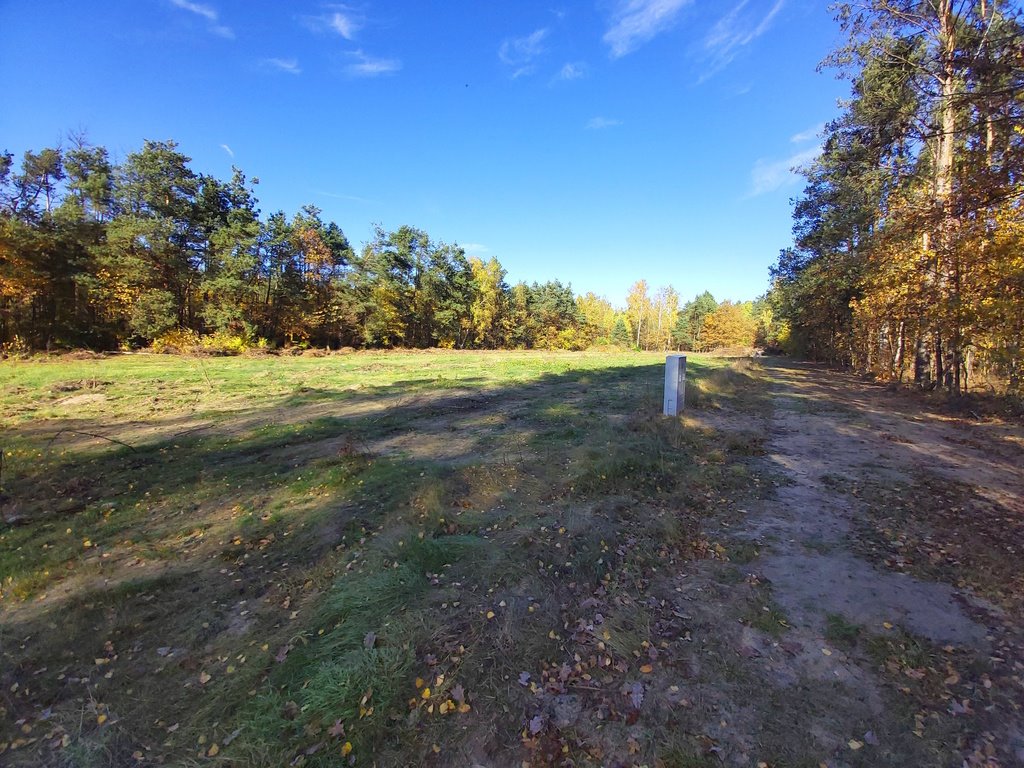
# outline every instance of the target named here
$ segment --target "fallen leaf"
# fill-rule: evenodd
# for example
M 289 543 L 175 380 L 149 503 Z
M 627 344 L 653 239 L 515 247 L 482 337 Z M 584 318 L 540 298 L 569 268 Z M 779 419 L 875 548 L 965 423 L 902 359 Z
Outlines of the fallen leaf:
M 854 751 L 862 749 L 864 745 L 864 742 L 859 741 L 855 739 L 851 739 L 848 743 L 849 748 Z
M 365 635 L 363 642 L 364 648 L 369 649 L 373 649 L 375 646 L 377 638 L 375 632 L 371 631 Z
M 108 718 L 106 714 L 100 714 L 97 718 L 97 723 L 98 725 L 102 725 L 106 722 Z
M 342 756 L 347 756 L 351 753 L 353 748 L 351 742 L 346 741 L 342 747 L 341 752 Z
M 650 674 L 653 670 L 653 666 L 649 664 L 645 664 L 640 667 L 640 672 L 644 674 Z
M 461 684 L 457 684 L 452 688 L 451 693 L 453 699 L 457 702 L 461 704 L 465 701 L 465 693 L 464 688 Z
M 645 692 L 644 684 L 635 681 L 628 689 L 628 694 L 632 705 L 634 709 L 639 710 L 643 704 Z
M 340 737 L 345 735 L 345 728 L 342 720 L 338 719 L 335 722 L 328 731 L 328 734 L 333 737 Z
M 429 687 L 422 689 L 421 695 L 422 699 L 427 700 L 431 697 L 431 691 Z
M 210 681 L 211 677 L 207 672 L 203 671 L 199 676 L 199 680 L 200 684 L 204 685 Z
M 220 748 L 215 742 L 209 749 L 207 753 L 207 757 L 213 757 L 219 754 Z

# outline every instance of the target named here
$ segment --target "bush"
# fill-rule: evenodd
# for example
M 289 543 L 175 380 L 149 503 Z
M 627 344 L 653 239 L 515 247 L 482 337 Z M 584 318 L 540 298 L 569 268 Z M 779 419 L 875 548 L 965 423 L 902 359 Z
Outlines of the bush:
M 153 352 L 164 354 L 200 354 L 234 356 L 253 350 L 265 350 L 269 344 L 263 339 L 255 339 L 248 335 L 224 330 L 208 335 L 202 336 L 189 329 L 176 328 L 161 334 L 154 339 L 151 346 Z
M 267 342 L 262 339 L 255 339 L 249 335 L 223 330 L 200 338 L 200 351 L 208 354 L 232 356 L 241 354 L 252 349 L 259 349 L 267 346 Z
M 151 351 L 160 354 L 185 354 L 195 351 L 200 341 L 199 335 L 192 330 L 179 328 L 175 328 L 164 332 L 155 337 L 151 345 Z
M 11 340 L 0 345 L 0 358 L 25 358 L 29 356 L 31 352 L 31 347 L 21 336 L 15 335 Z

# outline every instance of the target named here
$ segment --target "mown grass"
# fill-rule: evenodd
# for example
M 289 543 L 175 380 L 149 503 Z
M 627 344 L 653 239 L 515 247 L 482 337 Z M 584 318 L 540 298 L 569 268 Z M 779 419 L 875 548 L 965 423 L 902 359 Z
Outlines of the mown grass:
M 5 528 L 0 533 L 0 654 L 3 658 L 0 746 L 11 765 L 125 765 L 216 761 L 235 765 L 450 764 L 516 754 L 542 765 L 545 751 L 594 757 L 600 739 L 581 722 L 524 741 L 522 729 L 549 693 L 519 684 L 523 672 L 536 680 L 567 663 L 582 667 L 557 685 L 575 685 L 592 656 L 611 690 L 639 667 L 655 641 L 657 616 L 644 604 L 644 591 L 657 571 L 707 552 L 702 521 L 745 492 L 758 437 L 727 435 L 695 421 L 660 417 L 662 358 L 654 354 L 368 353 L 319 357 L 199 359 L 147 356 L 6 363 L 0 367 Z M 720 360 L 690 359 L 688 401 L 693 413 L 759 406 L 753 373 Z M 662 748 L 653 738 L 640 749 L 651 758 Z M 599 706 L 591 691 L 583 710 Z

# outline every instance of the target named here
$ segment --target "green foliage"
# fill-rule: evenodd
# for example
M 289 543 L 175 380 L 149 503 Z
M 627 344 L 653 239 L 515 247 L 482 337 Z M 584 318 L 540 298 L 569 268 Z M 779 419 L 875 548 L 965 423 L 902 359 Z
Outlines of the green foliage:
M 1020 178 L 1024 169 L 1024 133 L 1021 129 L 1024 83 L 1019 54 L 1024 37 L 1020 13 L 1004 4 L 973 1 L 958 4 L 874 1 L 861 4 L 839 3 L 835 9 L 848 41 L 827 60 L 851 80 L 851 95 L 841 116 L 825 128 L 823 153 L 805 171 L 806 187 L 794 210 L 794 247 L 782 251 L 772 272 L 774 283 L 770 298 L 779 346 L 830 363 L 854 366 L 863 373 L 898 381 L 910 376 L 923 388 L 943 387 L 957 396 L 975 382 L 1012 391 L 1020 387 L 1020 362 L 1024 341 L 1024 272 L 1018 255 L 1024 239 Z
M 704 328 L 706 320 L 717 308 L 718 304 L 710 292 L 705 291 L 684 305 L 672 330 L 672 339 L 680 348 L 695 351 L 703 351 L 709 348 L 704 337 Z
M 577 297 L 569 285 L 556 280 L 509 286 L 499 260 L 468 259 L 460 246 L 432 240 L 426 231 L 405 224 L 391 232 L 377 225 L 373 239 L 356 255 L 341 228 L 309 204 L 290 217 L 280 210 L 261 217 L 252 181 L 236 167 L 227 181 L 197 172 L 174 141 L 149 141 L 115 165 L 106 150 L 73 136 L 67 149 L 48 148 L 25 154 L 18 166 L 10 153 L 0 154 L 0 345 L 18 338 L 32 349 L 61 347 L 122 348 L 151 344 L 155 350 L 237 354 L 265 338 L 267 346 L 308 348 L 387 347 L 582 350 L 595 345 L 667 349 L 699 340 L 709 294 L 691 303 L 683 326 L 676 291 L 667 285 L 648 296 L 645 281 L 624 312 L 594 293 Z
M 168 291 L 160 290 L 153 290 L 142 294 L 136 301 L 132 309 L 130 320 L 130 327 L 133 332 L 142 337 L 151 338 L 161 335 L 175 326 L 177 322 L 177 302 L 175 296 Z
M 632 340 L 623 317 L 619 316 L 616 321 L 612 331 L 611 338 L 612 343 L 623 348 L 627 348 L 632 346 Z

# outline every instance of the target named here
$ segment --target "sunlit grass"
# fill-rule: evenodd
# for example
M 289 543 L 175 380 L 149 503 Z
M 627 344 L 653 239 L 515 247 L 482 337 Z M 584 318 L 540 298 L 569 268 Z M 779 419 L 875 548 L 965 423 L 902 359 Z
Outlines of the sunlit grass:
M 0 364 L 5 529 L 0 534 L 0 598 L 3 664 L 15 673 L 14 715 L 52 737 L 29 744 L 30 733 L 0 732 L 18 759 L 120 766 L 141 750 L 177 762 L 228 756 L 248 765 L 336 765 L 345 744 L 360 761 L 374 753 L 382 764 L 420 764 L 438 742 L 451 751 L 485 722 L 508 749 L 518 748 L 519 675 L 570 659 L 579 642 L 568 628 L 582 596 L 597 590 L 622 596 L 627 607 L 609 613 L 607 651 L 621 664 L 634 665 L 650 621 L 635 592 L 657 567 L 701 551 L 701 519 L 737 492 L 758 442 L 660 416 L 663 356 L 654 354 L 433 353 L 215 359 L 123 355 L 99 360 L 45 360 Z M 728 373 L 729 361 L 697 358 L 689 365 L 695 412 L 754 402 L 756 386 L 747 372 Z M 36 722 L 45 701 L 51 719 Z

